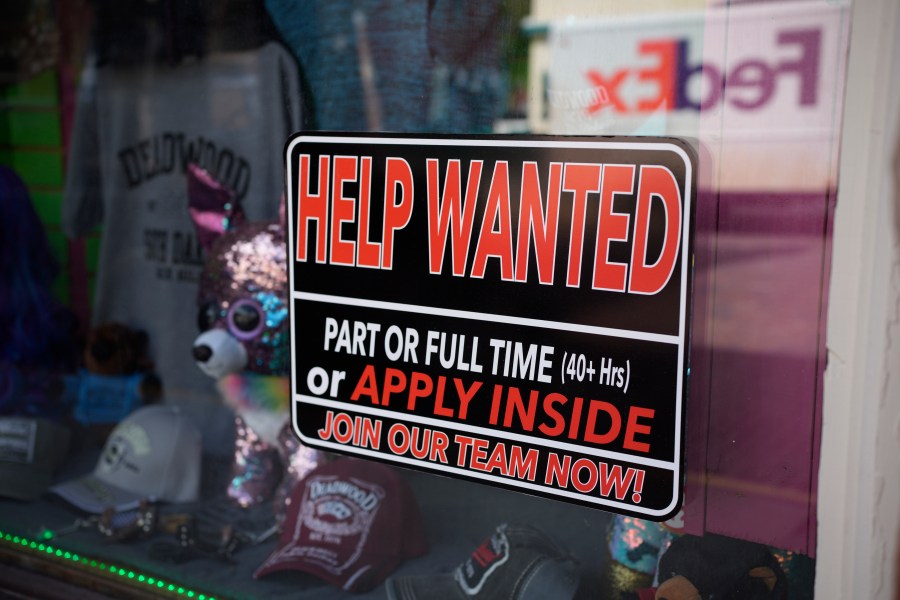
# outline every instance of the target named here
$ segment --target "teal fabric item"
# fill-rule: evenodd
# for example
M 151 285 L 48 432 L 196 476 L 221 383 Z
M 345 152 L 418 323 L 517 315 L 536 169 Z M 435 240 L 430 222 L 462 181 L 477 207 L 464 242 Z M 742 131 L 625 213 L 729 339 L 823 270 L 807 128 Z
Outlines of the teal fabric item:
M 501 32 L 514 32 L 517 26 L 504 22 L 503 4 L 498 0 L 388 0 L 377 3 L 360 3 L 347 0 L 299 3 L 289 0 L 265 0 L 266 7 L 282 37 L 300 63 L 309 89 L 314 128 L 325 131 L 370 131 L 466 133 L 490 133 L 504 105 L 506 85 L 501 66 Z
M 146 375 L 142 373 L 117 376 L 107 376 L 92 374 L 82 369 L 77 376 L 67 378 L 66 387 L 75 400 L 73 415 L 78 422 L 84 425 L 104 423 L 118 423 L 142 404 L 141 383 Z
M 300 63 L 311 94 L 314 124 L 319 130 L 342 131 L 379 130 L 405 132 L 423 131 L 426 127 L 427 119 L 429 70 L 431 62 L 427 46 L 427 29 L 428 3 L 420 0 L 389 0 L 377 3 L 360 3 L 343 0 L 299 4 L 291 0 L 266 0 L 266 7 L 283 38 Z M 371 74 L 371 80 L 363 80 L 367 73 Z

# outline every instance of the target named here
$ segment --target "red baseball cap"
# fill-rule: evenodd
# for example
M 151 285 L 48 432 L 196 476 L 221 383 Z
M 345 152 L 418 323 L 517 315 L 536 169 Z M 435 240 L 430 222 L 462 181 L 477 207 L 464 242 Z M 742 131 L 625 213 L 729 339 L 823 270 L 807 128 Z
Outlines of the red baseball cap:
M 406 560 L 423 555 L 427 550 L 420 510 L 409 487 L 396 471 L 382 464 L 358 459 L 342 458 L 317 467 L 295 486 L 291 494 L 285 523 L 276 549 L 254 573 L 256 578 L 281 570 L 300 570 L 318 577 L 347 591 L 363 592 L 374 588 Z

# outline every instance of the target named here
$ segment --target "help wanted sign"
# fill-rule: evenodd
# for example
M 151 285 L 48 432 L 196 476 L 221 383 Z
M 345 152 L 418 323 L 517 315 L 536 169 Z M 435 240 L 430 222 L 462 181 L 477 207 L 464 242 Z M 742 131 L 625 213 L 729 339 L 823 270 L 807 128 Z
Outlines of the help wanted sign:
M 683 420 L 686 382 L 695 160 L 693 150 L 675 138 L 454 137 L 311 133 L 294 135 L 287 147 L 288 232 L 291 297 L 293 422 L 297 435 L 307 445 L 655 520 L 664 520 L 678 511 L 682 482 Z

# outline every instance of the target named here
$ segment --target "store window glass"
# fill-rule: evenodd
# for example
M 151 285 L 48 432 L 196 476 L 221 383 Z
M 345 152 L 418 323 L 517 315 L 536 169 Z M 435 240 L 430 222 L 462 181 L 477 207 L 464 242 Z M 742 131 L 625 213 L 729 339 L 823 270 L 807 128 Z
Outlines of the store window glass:
M 282 0 L 10 0 L 0 10 L 0 543 L 2 587 L 49 598 L 87 590 L 116 597 L 491 598 L 812 598 L 826 312 L 850 14 L 847 2 L 827 0 L 736 2 L 660 0 L 632 3 L 543 0 L 412 0 L 293 2 Z M 689 348 L 683 417 L 683 497 L 676 515 L 662 522 L 323 450 L 302 444 L 292 427 L 289 270 L 285 180 L 286 144 L 296 132 L 452 138 L 462 144 L 492 137 L 513 145 L 533 140 L 675 139 L 696 154 Z M 364 300 L 331 333 L 350 355 L 367 352 Z M 366 299 L 362 278 L 340 282 Z

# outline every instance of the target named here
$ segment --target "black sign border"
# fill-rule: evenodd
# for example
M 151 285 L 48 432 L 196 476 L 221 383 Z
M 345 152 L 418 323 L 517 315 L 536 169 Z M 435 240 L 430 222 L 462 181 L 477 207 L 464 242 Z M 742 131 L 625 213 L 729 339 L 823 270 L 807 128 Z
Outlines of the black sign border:
M 288 138 L 284 147 L 286 252 L 289 276 L 288 280 L 290 332 L 290 361 L 291 425 L 295 436 L 307 446 L 332 452 L 464 481 L 483 484 L 530 495 L 657 522 L 667 521 L 678 514 L 684 501 L 686 408 L 690 373 L 691 315 L 693 304 L 694 262 L 698 161 L 696 147 L 682 138 L 662 136 L 578 136 L 514 134 L 452 134 L 347 132 L 310 130 L 296 132 Z M 426 461 L 314 439 L 305 438 L 297 426 L 299 401 L 296 396 L 295 321 L 293 296 L 295 256 L 293 252 L 294 232 L 292 201 L 292 152 L 299 143 L 312 139 L 327 139 L 329 144 L 362 140 L 362 144 L 409 144 L 431 140 L 466 142 L 473 146 L 507 146 L 540 144 L 547 147 L 575 144 L 579 147 L 599 146 L 609 150 L 618 146 L 633 150 L 672 151 L 684 161 L 686 176 L 683 186 L 686 221 L 682 227 L 682 302 L 681 319 L 682 325 L 679 379 L 676 401 L 676 444 L 673 477 L 673 495 L 668 507 L 661 512 L 641 511 L 638 505 L 602 498 L 555 492 L 545 486 L 523 482 L 517 485 L 509 479 L 452 466 L 445 467 Z M 340 410 L 359 414 L 350 404 Z

